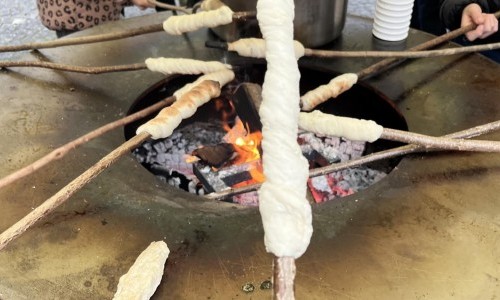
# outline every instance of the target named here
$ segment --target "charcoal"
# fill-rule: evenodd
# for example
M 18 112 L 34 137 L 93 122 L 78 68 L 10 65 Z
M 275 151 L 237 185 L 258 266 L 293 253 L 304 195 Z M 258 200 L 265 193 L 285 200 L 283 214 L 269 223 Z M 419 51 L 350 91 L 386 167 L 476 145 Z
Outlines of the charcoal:
M 201 159 L 203 163 L 213 167 L 218 168 L 222 167 L 224 164 L 228 162 L 235 152 L 233 144 L 223 143 L 219 143 L 221 144 L 205 146 L 196 149 L 190 154 L 197 157 Z

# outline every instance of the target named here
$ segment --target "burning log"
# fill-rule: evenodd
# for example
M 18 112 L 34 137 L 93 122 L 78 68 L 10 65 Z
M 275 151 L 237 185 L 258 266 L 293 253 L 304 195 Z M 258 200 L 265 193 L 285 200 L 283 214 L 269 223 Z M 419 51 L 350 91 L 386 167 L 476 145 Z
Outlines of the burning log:
M 211 146 L 204 146 L 193 151 L 193 152 L 190 154 L 199 158 L 206 164 L 210 167 L 220 168 L 232 157 L 235 152 L 234 145 L 227 143 L 223 143 Z

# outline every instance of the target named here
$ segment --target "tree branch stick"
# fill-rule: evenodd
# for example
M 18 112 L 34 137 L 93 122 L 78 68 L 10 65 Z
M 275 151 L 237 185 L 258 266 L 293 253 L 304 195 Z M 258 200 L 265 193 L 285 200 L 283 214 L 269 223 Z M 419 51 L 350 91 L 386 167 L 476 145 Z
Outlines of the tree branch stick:
M 500 142 L 494 141 L 472 140 L 454 139 L 443 137 L 435 137 L 404 131 L 384 128 L 380 139 L 396 141 L 419 145 L 427 149 L 453 150 L 462 151 L 496 152 L 500 152 Z
M 151 106 L 123 118 L 100 127 L 86 134 L 59 147 L 43 157 L 28 165 L 0 179 L 0 189 L 18 180 L 35 172 L 44 166 L 63 157 L 72 150 L 114 129 L 138 120 L 171 104 L 175 101 L 175 97 L 171 96 Z
M 97 74 L 138 70 L 147 69 L 146 63 L 140 63 L 124 65 L 109 66 L 89 67 L 69 65 L 49 62 L 39 61 L 0 61 L 0 68 L 15 67 L 35 67 L 51 69 L 72 72 L 90 74 Z
M 438 150 L 436 149 L 427 149 L 421 146 L 411 144 L 370 154 L 356 159 L 319 168 L 309 171 L 309 177 L 315 177 L 331 173 L 377 161 L 403 155 L 425 151 Z M 459 138 L 468 138 L 492 132 L 500 129 L 500 121 L 496 121 L 494 122 L 478 126 L 444 136 L 444 137 L 456 139 Z M 261 184 L 259 183 L 238 188 L 234 188 L 219 192 L 205 195 L 206 198 L 216 200 L 222 200 L 232 196 L 258 190 Z
M 39 220 L 50 213 L 91 180 L 100 174 L 104 170 L 119 159 L 122 156 L 129 153 L 140 144 L 151 136 L 147 133 L 143 133 L 133 137 L 111 152 L 55 194 L 19 221 L 2 233 L 0 235 L 0 251 L 11 241 L 23 233 Z
M 163 31 L 163 23 L 135 28 L 125 31 L 114 32 L 89 36 L 69 38 L 60 39 L 44 42 L 34 42 L 25 44 L 17 45 L 0 46 L 0 52 L 14 52 L 18 51 L 40 49 L 60 47 L 65 46 L 87 44 L 122 39 L 140 35 Z
M 178 6 L 164 3 L 152 0 L 148 0 L 148 2 L 156 6 L 157 7 L 163 8 L 169 10 L 182 12 L 186 14 L 192 14 L 192 10 L 188 8 L 182 6 Z
M 475 29 L 477 26 L 474 24 L 470 24 L 470 25 L 459 28 L 420 44 L 409 49 L 411 51 L 419 51 L 429 49 L 437 46 L 445 42 L 449 41 L 470 31 Z M 387 58 L 366 68 L 362 70 L 357 73 L 359 79 L 365 79 L 376 74 L 394 63 L 398 62 L 398 58 Z M 500 10 L 494 14 L 496 18 L 500 18 Z
M 274 272 L 273 281 L 274 295 L 274 299 L 279 300 L 291 300 L 295 299 L 294 294 L 294 281 L 296 273 L 296 269 L 295 260 L 293 257 L 278 257 L 274 259 Z
M 305 49 L 305 56 L 311 56 L 327 58 L 333 58 L 337 57 L 348 58 L 356 58 L 360 57 L 364 58 L 373 57 L 407 58 L 423 58 L 443 56 L 485 51 L 499 49 L 500 47 L 500 42 L 496 43 L 484 44 L 483 45 L 467 46 L 452 48 L 435 50 L 411 51 L 333 51 L 331 50 Z

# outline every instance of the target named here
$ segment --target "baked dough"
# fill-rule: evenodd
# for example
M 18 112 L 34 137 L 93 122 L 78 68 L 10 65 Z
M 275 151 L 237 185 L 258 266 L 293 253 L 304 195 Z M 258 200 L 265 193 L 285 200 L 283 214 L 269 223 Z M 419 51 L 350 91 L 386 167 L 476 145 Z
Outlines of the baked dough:
M 201 6 L 200 6 L 202 10 L 207 11 L 217 9 L 225 5 L 224 3 L 219 0 L 204 0 L 203 2 L 202 0 Z
M 152 242 L 138 257 L 127 273 L 120 277 L 116 293 L 113 298 L 115 300 L 146 300 L 151 298 L 161 281 L 166 261 L 170 252 L 170 251 L 166 243 L 162 241 Z
M 162 73 L 166 75 L 175 74 L 203 74 L 215 72 L 221 70 L 231 69 L 231 66 L 217 61 L 203 61 L 191 59 L 179 58 L 167 58 L 161 57 L 159 58 L 148 58 L 145 62 L 148 69 L 154 72 L 158 72 Z
M 178 127 L 182 120 L 191 116 L 195 113 L 197 108 L 207 102 L 211 99 L 220 95 L 220 84 L 216 81 L 207 80 L 195 86 L 191 90 L 186 93 L 170 106 L 162 109 L 157 116 L 139 127 L 135 133 L 138 134 L 145 132 L 149 133 L 153 139 L 165 138 L 171 135 L 174 129 Z
M 324 135 L 340 137 L 355 141 L 373 142 L 380 138 L 384 128 L 373 121 L 346 117 L 341 117 L 329 114 L 325 114 L 319 111 L 314 111 L 310 113 L 300 113 L 299 118 L 299 127 L 304 130 Z
M 300 75 L 294 51 L 293 28 L 294 4 L 292 0 L 258 0 L 257 5 L 257 16 L 260 28 L 266 43 L 266 52 L 267 68 L 262 92 L 263 100 L 259 112 L 263 126 L 262 134 L 263 164 L 264 174 L 266 179 L 259 191 L 259 208 L 261 215 L 265 234 L 264 240 L 267 251 L 279 257 L 289 257 L 298 258 L 305 252 L 309 244 L 312 233 L 312 220 L 311 207 L 306 198 L 306 184 L 308 177 L 308 163 L 302 154 L 297 141 L 299 105 L 299 85 Z
M 308 92 L 301 97 L 301 106 L 302 110 L 307 111 L 312 111 L 315 107 L 331 98 L 336 98 L 337 96 L 351 88 L 358 80 L 358 76 L 353 73 L 347 73 L 336 77 L 329 82 L 328 84 L 320 86 L 317 88 Z
M 183 87 L 175 92 L 174 95 L 177 99 L 181 99 L 182 95 L 197 85 L 204 81 L 209 80 L 215 81 L 219 82 L 221 88 L 231 81 L 235 78 L 235 73 L 231 70 L 220 70 L 220 71 L 209 73 L 199 77 L 196 81 L 187 84 Z
M 240 39 L 236 41 L 228 43 L 228 50 L 237 52 L 240 56 L 249 57 L 260 58 L 264 58 L 266 49 L 266 43 L 264 39 L 252 38 L 243 38 L 245 39 Z M 294 50 L 296 59 L 298 59 L 303 56 L 304 56 L 305 50 L 304 46 L 298 41 L 294 40 Z
M 163 23 L 163 27 L 166 32 L 172 35 L 180 35 L 186 32 L 191 32 L 205 27 L 212 28 L 220 25 L 224 25 L 232 23 L 233 11 L 229 7 L 225 5 L 215 10 L 205 11 L 199 12 L 195 14 L 191 14 L 175 16 L 170 17 Z

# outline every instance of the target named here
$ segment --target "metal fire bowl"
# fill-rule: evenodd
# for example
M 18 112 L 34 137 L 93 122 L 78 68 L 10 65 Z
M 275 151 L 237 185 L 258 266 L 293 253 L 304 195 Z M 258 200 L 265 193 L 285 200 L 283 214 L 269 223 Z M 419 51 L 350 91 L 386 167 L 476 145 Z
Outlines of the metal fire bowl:
M 104 172 L 55 211 L 38 223 L 0 252 L 0 299 L 109 299 L 113 295 L 120 276 L 126 272 L 137 256 L 151 241 L 166 240 L 171 251 L 162 282 L 153 299 L 202 299 L 271 298 L 272 291 L 259 289 L 260 283 L 271 278 L 272 256 L 265 251 L 261 221 L 257 209 L 209 201 L 173 188 L 164 187 L 129 155 Z M 499 154 L 449 153 L 408 155 L 384 180 L 357 194 L 313 207 L 314 233 L 308 252 L 297 261 L 296 294 L 298 299 L 491 299 L 500 294 L 500 202 L 500 158 Z M 122 116 L 140 93 L 163 77 L 159 74 L 143 71 L 98 75 L 84 75 L 36 69 L 17 68 L 1 73 L 0 150 L 1 175 L 5 176 L 68 141 Z M 405 116 L 411 131 L 433 135 L 442 135 L 500 119 L 500 66 L 477 55 L 412 60 L 365 82 L 394 101 Z M 183 37 L 172 37 L 159 33 L 118 41 L 48 50 L 27 54 L 27 58 L 82 65 L 112 65 L 139 62 L 150 56 L 189 57 L 205 60 L 222 60 L 223 52 L 202 46 L 210 34 L 203 30 Z M 0 231 L 8 228 L 125 140 L 122 131 L 117 130 L 76 150 L 59 161 L 0 191 Z M 405 45 L 381 44 L 371 36 L 371 20 L 349 16 L 343 35 L 330 48 L 343 50 L 409 47 L 432 37 L 412 30 Z M 303 59 L 299 60 L 303 66 L 329 69 L 337 73 L 356 72 L 376 61 L 369 59 Z M 79 33 L 83 35 L 127 29 L 163 20 L 168 15 L 161 14 L 116 22 Z M 241 286 L 251 282 L 256 290 L 246 295 Z M 226 61 L 237 64 L 245 60 L 229 55 Z M 494 133 L 482 138 L 500 140 L 500 134 Z

